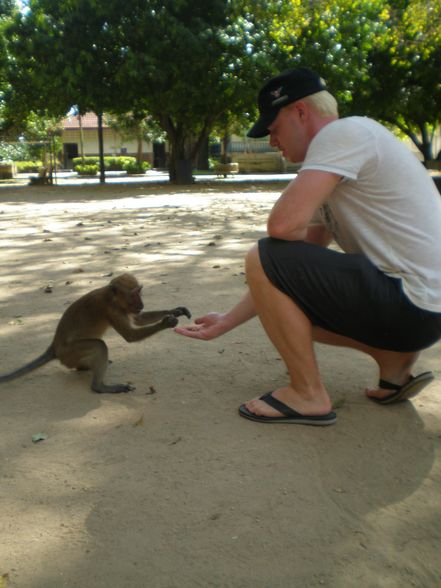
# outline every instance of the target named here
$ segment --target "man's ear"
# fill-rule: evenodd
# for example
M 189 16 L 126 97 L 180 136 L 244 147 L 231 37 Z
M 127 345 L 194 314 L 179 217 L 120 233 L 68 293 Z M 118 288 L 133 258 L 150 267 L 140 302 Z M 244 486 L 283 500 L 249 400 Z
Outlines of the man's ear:
M 297 114 L 299 118 L 299 119 L 303 120 L 307 117 L 308 110 L 307 106 L 305 102 L 301 100 L 300 100 L 293 103 L 293 109 Z

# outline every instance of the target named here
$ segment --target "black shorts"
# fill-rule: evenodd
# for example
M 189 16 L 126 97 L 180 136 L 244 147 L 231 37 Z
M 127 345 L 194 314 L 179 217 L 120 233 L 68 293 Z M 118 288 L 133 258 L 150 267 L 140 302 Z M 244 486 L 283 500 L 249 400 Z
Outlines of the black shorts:
M 277 288 L 293 299 L 314 325 L 335 333 L 348 337 L 376 348 L 402 352 L 417 351 L 430 346 L 441 338 L 441 314 L 420 309 L 409 300 L 402 290 L 401 280 L 389 277 L 380 271 L 363 255 L 343 253 L 301 241 L 286 241 L 265 237 L 259 241 L 260 260 L 267 277 Z

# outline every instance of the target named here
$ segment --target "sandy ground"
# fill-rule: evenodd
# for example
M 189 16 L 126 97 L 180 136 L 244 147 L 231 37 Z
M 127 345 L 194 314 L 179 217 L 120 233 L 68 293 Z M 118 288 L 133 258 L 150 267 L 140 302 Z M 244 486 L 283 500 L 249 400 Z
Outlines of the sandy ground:
M 89 390 L 90 375 L 68 371 L 55 361 L 1 388 L 0 588 L 310 588 L 316 587 L 349 588 L 434 588 L 441 585 L 441 401 L 440 344 L 423 354 L 415 371 L 432 370 L 439 378 L 413 401 L 389 407 L 376 406 L 365 398 L 362 390 L 377 380 L 373 361 L 351 350 L 316 347 L 322 373 L 339 415 L 337 425 L 325 428 L 258 424 L 241 419 L 236 412 L 239 403 L 287 382 L 284 366 L 256 320 L 213 342 L 197 342 L 166 331 L 140 343 L 129 345 L 113 332 L 106 337 L 112 358 L 107 381 L 133 382 L 137 390 L 125 395 L 98 395 Z M 1 371 L 9 370 L 41 353 L 50 342 L 56 322 L 66 305 L 91 289 L 104 285 L 111 275 L 131 271 L 143 282 L 146 310 L 187 305 L 196 317 L 210 310 L 227 310 L 244 290 L 243 257 L 250 245 L 264 233 L 266 216 L 280 189 L 281 185 L 202 186 L 179 190 L 166 186 L 122 185 L 101 187 L 0 188 L 0 305 Z M 33 434 L 45 434 L 45 441 L 32 442 Z

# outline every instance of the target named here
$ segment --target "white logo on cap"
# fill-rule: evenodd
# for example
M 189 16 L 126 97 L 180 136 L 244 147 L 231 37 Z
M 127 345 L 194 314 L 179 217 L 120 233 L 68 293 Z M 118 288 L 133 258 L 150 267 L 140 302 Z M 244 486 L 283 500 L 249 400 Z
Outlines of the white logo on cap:
M 276 89 L 271 92 L 269 93 L 276 98 L 279 98 L 282 90 L 282 86 Z
M 276 99 L 271 102 L 271 106 L 274 106 L 281 102 L 283 102 L 289 97 L 286 95 L 281 96 L 281 92 L 283 88 L 283 86 L 280 87 L 270 92 L 271 95 Z

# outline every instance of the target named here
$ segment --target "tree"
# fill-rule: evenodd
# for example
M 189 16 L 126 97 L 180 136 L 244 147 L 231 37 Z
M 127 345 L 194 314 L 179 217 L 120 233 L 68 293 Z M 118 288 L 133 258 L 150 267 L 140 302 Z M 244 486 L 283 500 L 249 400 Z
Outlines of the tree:
M 231 2 L 227 0 L 181 0 L 177 2 L 150 1 L 146 10 L 146 2 L 132 4 L 132 16 L 123 22 L 123 34 L 126 41 L 126 59 L 120 75 L 129 80 L 125 85 L 133 91 L 132 103 L 136 109 L 146 109 L 158 122 L 167 135 L 170 148 L 170 180 L 176 183 L 191 183 L 192 160 L 216 123 L 227 111 L 242 111 L 249 108 L 262 78 L 262 70 L 269 60 L 261 49 L 265 40 L 260 27 L 265 26 L 265 22 L 254 22 L 255 15 L 245 2 Z M 266 7 L 267 3 L 255 0 L 249 3 L 255 8 Z
M 342 114 L 360 114 L 369 115 L 397 128 L 411 138 L 427 160 L 433 157 L 431 146 L 434 131 L 441 122 L 441 86 L 438 81 L 441 58 L 441 4 L 436 0 L 324 0 L 305 3 L 298 0 L 285 0 L 279 18 L 275 19 L 272 33 L 278 44 L 285 51 L 284 65 L 306 65 L 320 71 L 339 101 Z
M 15 3 L 14 0 L 0 0 L 0 128 L 3 127 L 3 121 L 5 105 L 4 102 L 4 95 L 9 87 L 7 75 L 9 57 L 5 34 L 5 31 L 11 19 L 16 11 Z
M 23 116 L 25 110 L 45 111 L 53 115 L 67 112 L 72 104 L 77 104 L 81 114 L 90 109 L 97 113 L 100 121 L 104 111 L 118 114 L 148 111 L 166 133 L 171 150 L 170 179 L 179 183 L 191 181 L 191 161 L 218 118 L 226 112 L 248 109 L 262 78 L 262 70 L 268 61 L 263 30 L 267 21 L 257 19 L 255 15 L 270 15 L 268 6 L 279 3 L 260 0 L 134 0 L 129 3 L 122 0 L 82 0 L 74 3 L 67 0 L 29 0 L 28 10 L 18 15 L 7 33 L 14 58 L 10 72 L 11 92 L 9 98 L 10 112 Z
M 331 91 L 338 100 L 342 114 L 350 114 L 353 110 L 353 93 L 360 84 L 364 86 L 369 84 L 369 62 L 366 58 L 381 36 L 385 34 L 387 14 L 384 13 L 385 0 L 317 0 L 305 3 L 298 0 L 288 0 L 284 3 L 280 17 L 274 23 L 273 35 L 285 54 L 281 66 L 288 67 L 305 66 L 314 69 L 324 77 Z
M 73 103 L 77 105 L 80 115 L 90 110 L 97 113 L 99 124 L 101 182 L 104 182 L 104 166 L 102 144 L 102 116 L 105 111 L 111 109 L 128 110 L 128 105 L 124 100 L 126 94 L 117 83 L 117 73 L 124 59 L 122 48 L 118 44 L 118 27 L 120 16 L 120 6 L 128 4 L 118 0 L 100 2 L 93 0 L 83 0 L 73 3 L 66 0 L 57 2 L 50 0 L 29 0 L 26 11 L 16 15 L 13 23 L 9 25 L 6 31 L 12 56 L 9 73 L 10 91 L 8 96 L 9 112 L 17 119 L 25 119 L 28 112 L 33 111 L 42 115 L 61 116 L 68 112 Z
M 395 1 L 388 6 L 387 34 L 383 35 L 369 55 L 369 73 L 371 80 L 367 88 L 360 88 L 360 93 L 354 93 L 354 104 L 362 104 L 368 114 L 396 127 L 411 139 L 420 151 L 426 163 L 434 158 L 432 144 L 434 133 L 441 123 L 441 85 L 439 81 L 441 61 L 441 4 L 437 1 L 405 0 Z
M 166 138 L 164 132 L 159 128 L 157 124 L 147 112 L 143 112 L 133 113 L 132 112 L 122 114 L 106 115 L 106 121 L 109 126 L 114 129 L 120 134 L 122 138 L 129 139 L 136 139 L 137 143 L 137 161 L 140 165 L 143 160 L 143 141 L 151 142 L 156 141 L 162 141 Z

